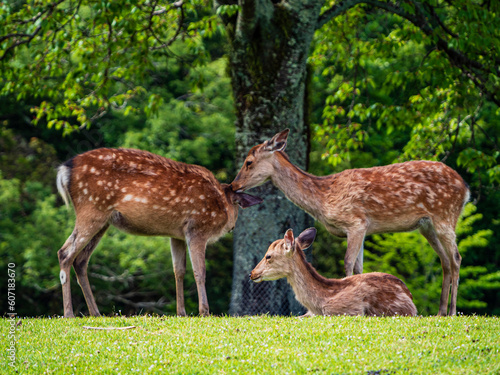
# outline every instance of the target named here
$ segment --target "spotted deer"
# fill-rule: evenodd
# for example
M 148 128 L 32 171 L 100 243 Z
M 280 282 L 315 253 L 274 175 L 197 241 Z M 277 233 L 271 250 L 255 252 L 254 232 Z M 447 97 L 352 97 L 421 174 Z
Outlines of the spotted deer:
M 241 192 L 259 185 L 269 180 L 293 202 L 323 224 L 330 233 L 342 237 L 347 237 L 347 249 L 344 261 L 346 275 L 361 274 L 363 269 L 363 244 L 365 236 L 369 234 L 418 230 L 428 241 L 440 258 L 443 271 L 443 281 L 438 315 L 446 315 L 451 284 L 451 298 L 449 314 L 455 316 L 459 273 L 461 258 L 456 243 L 455 227 L 465 204 L 469 200 L 470 194 L 468 186 L 457 172 L 440 162 L 422 161 L 413 161 L 378 167 L 346 170 L 336 174 L 320 177 L 309 174 L 293 164 L 284 152 L 289 131 L 288 128 L 267 141 L 252 148 L 249 152 L 241 169 L 231 185 L 235 192 Z
M 100 316 L 87 276 L 88 261 L 94 249 L 110 225 L 131 234 L 153 236 L 166 236 L 171 238 L 171 249 L 176 285 L 177 315 L 185 316 L 183 281 L 186 270 L 186 243 L 188 247 L 199 297 L 199 313 L 204 316 L 210 313 L 205 287 L 205 251 L 207 243 L 213 242 L 233 229 L 238 215 L 238 206 L 245 208 L 260 203 L 262 199 L 246 194 L 233 192 L 229 185 L 219 183 L 210 171 L 200 166 L 181 163 L 148 152 L 131 149 L 114 149 L 100 148 L 76 156 L 59 167 L 57 177 L 57 187 L 67 206 L 71 201 L 76 214 L 76 223 L 73 231 L 58 253 L 65 317 L 74 317 L 69 279 L 71 265 L 75 269 L 78 282 L 81 287 L 91 315 Z
M 286 277 L 294 292 L 297 300 L 314 315 L 348 315 L 391 316 L 397 315 L 408 316 L 415 316 L 418 312 L 413 302 L 411 293 L 403 282 L 393 275 L 375 272 L 355 275 L 340 279 L 328 279 L 320 275 L 306 259 L 303 250 L 311 246 L 316 234 L 316 228 L 309 228 L 302 232 L 296 239 L 291 228 L 286 233 L 284 238 L 273 242 L 269 247 L 264 257 L 251 273 L 250 278 L 255 282 L 270 280 L 275 280 Z

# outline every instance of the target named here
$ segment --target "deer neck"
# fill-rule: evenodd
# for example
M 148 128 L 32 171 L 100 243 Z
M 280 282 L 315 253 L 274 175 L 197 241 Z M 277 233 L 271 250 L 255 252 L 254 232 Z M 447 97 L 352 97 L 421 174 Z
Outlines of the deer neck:
M 327 186 L 327 177 L 321 177 L 315 176 L 304 171 L 293 164 L 291 162 L 285 154 L 281 152 L 277 152 L 273 162 L 274 172 L 271 178 L 273 184 L 286 195 L 286 197 L 296 205 L 303 209 L 314 217 L 320 219 L 322 215 L 323 199 L 325 195 L 325 189 Z
M 290 274 L 286 277 L 293 290 L 297 300 L 309 310 L 315 314 L 319 315 L 323 314 L 322 308 L 325 304 L 324 301 L 332 297 L 337 291 L 341 282 L 340 280 L 328 279 L 318 274 L 314 267 L 308 263 L 302 250 L 296 248 Z

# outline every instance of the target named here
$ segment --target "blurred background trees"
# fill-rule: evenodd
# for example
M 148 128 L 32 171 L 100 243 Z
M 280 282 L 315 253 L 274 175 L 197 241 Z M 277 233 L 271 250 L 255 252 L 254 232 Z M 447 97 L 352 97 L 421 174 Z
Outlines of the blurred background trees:
M 238 106 L 243 98 L 234 99 L 234 65 L 230 28 L 241 9 L 233 2 L 218 3 L 215 14 L 206 2 L 49 1 L 31 2 L 18 1 L 0 5 L 0 269 L 14 261 L 18 277 L 18 313 L 31 316 L 61 314 L 62 302 L 56 253 L 72 230 L 74 219 L 55 192 L 56 166 L 76 154 L 97 147 L 137 147 L 177 160 L 207 166 L 223 183 L 232 181 L 246 146 L 240 141 L 236 152 L 235 133 L 250 134 Z M 499 6 L 494 2 L 428 2 L 361 2 L 325 3 L 307 61 L 307 77 L 303 119 L 310 137 L 295 135 L 306 148 L 310 172 L 319 175 L 413 159 L 441 160 L 457 170 L 471 186 L 472 198 L 457 229 L 459 248 L 463 258 L 457 310 L 467 313 L 500 314 L 500 253 L 499 242 L 500 177 L 498 137 L 500 133 L 499 90 Z M 89 275 L 101 313 L 175 313 L 175 289 L 168 239 L 157 237 L 134 237 L 110 229 L 90 260 Z M 418 232 L 370 236 L 365 243 L 365 271 L 386 271 L 401 277 L 412 291 L 420 314 L 436 314 L 441 284 L 441 269 L 437 256 Z M 232 235 L 227 236 L 207 249 L 207 291 L 212 313 L 228 314 L 233 270 Z M 326 277 L 343 277 L 345 242 L 330 235 L 318 224 L 318 237 L 312 250 L 313 265 Z M 196 287 L 190 271 L 186 279 L 186 308 L 189 313 L 197 313 Z M 75 311 L 86 313 L 85 302 L 77 284 L 72 282 Z M 260 259 L 268 246 L 246 250 Z M 254 144 L 261 135 L 253 134 L 248 142 Z M 244 97 L 247 106 L 257 99 Z M 3 296 L 6 282 L 0 286 Z

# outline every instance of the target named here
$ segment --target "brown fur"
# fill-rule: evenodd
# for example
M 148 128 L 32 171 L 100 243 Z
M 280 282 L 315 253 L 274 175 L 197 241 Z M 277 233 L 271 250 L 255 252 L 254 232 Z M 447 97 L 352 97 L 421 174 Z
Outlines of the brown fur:
M 270 180 L 293 202 L 322 223 L 331 234 L 347 238 L 348 245 L 345 257 L 345 269 L 348 276 L 354 273 L 363 273 L 363 244 L 366 234 L 408 231 L 417 229 L 422 233 L 439 256 L 443 269 L 443 283 L 439 311 L 439 315 L 446 315 L 449 295 L 451 285 L 451 300 L 449 314 L 455 315 L 458 284 L 458 279 L 461 260 L 456 243 L 455 227 L 462 210 L 470 195 L 468 187 L 459 174 L 442 163 L 427 161 L 413 161 L 385 166 L 361 169 L 353 169 L 322 177 L 314 176 L 301 170 L 292 163 L 283 151 L 286 146 L 288 129 L 275 135 L 272 139 L 252 148 L 236 178 L 231 185 L 234 191 L 244 191 Z
M 393 275 L 377 272 L 350 276 L 343 279 L 328 279 L 318 274 L 312 265 L 306 261 L 302 247 L 298 241 L 293 241 L 293 235 L 290 229 L 284 239 L 275 241 L 269 248 L 264 258 L 251 273 L 251 279 L 257 282 L 265 280 L 274 280 L 285 276 L 292 287 L 299 302 L 307 308 L 310 313 L 317 315 L 353 315 L 386 316 L 400 315 L 407 316 L 415 316 L 417 311 L 412 299 L 412 295 L 404 283 Z M 291 245 L 287 246 L 286 239 L 289 235 Z M 311 227 L 308 231 L 315 230 Z
M 205 248 L 207 243 L 215 241 L 234 227 L 238 213 L 238 204 L 245 208 L 260 202 L 259 198 L 233 192 L 228 185 L 219 183 L 210 171 L 200 166 L 178 162 L 140 150 L 101 148 L 77 155 L 59 168 L 57 183 L 58 188 L 66 203 L 72 201 L 76 214 L 75 230 L 58 253 L 61 269 L 61 281 L 63 285 L 64 316 L 73 316 L 69 283 L 69 269 L 73 264 L 92 315 L 100 315 L 87 279 L 87 266 L 89 257 L 110 224 L 126 232 L 138 235 L 157 235 L 170 237 L 177 292 L 177 315 L 186 315 L 184 306 L 183 285 L 186 263 L 186 244 L 188 245 L 198 290 L 200 314 L 207 315 L 209 311 L 205 288 Z

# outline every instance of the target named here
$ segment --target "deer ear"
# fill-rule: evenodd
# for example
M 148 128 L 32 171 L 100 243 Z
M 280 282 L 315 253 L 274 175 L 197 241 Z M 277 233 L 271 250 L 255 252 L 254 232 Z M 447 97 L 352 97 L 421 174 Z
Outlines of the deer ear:
M 235 193 L 232 199 L 233 203 L 237 203 L 240 207 L 245 208 L 250 207 L 254 205 L 262 203 L 263 201 L 264 200 L 259 197 L 258 197 L 244 193 Z
M 285 248 L 286 253 L 290 253 L 293 250 L 294 246 L 294 238 L 292 229 L 288 229 L 285 234 L 284 236 L 284 240 Z
M 279 133 L 278 133 L 273 137 L 269 140 L 265 142 L 264 146 L 264 150 L 273 152 L 278 151 L 282 151 L 286 148 L 288 133 L 289 135 L 289 129 L 286 129 Z
M 308 228 L 302 232 L 296 240 L 296 242 L 300 248 L 302 250 L 306 249 L 311 246 L 315 238 L 317 232 L 315 228 Z

